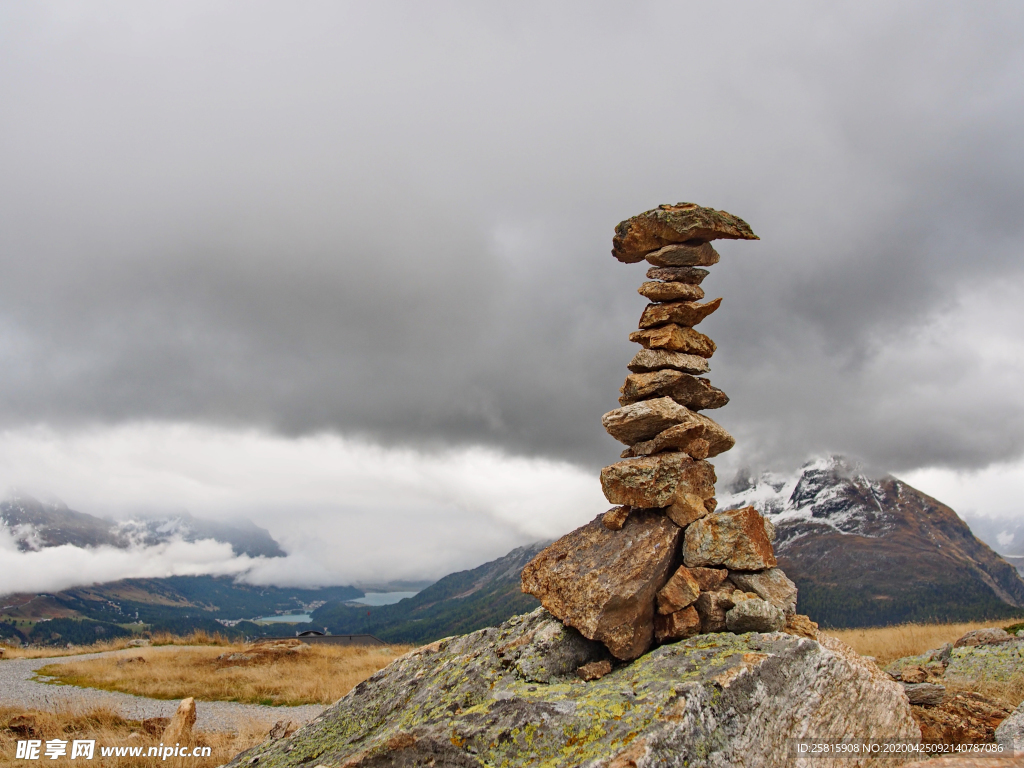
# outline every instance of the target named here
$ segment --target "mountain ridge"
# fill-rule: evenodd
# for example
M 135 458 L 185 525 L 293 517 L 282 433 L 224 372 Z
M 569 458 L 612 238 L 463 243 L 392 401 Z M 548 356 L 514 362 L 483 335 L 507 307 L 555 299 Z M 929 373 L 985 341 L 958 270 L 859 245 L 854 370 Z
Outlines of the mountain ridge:
M 974 535 L 969 526 L 949 507 L 890 475 L 874 479 L 844 457 L 830 457 L 810 462 L 792 475 L 765 473 L 756 478 L 742 472 L 719 501 L 722 509 L 752 505 L 773 522 L 777 530 L 776 552 L 781 566 L 800 588 L 800 608 L 825 626 L 865 626 L 909 621 L 982 619 L 1019 615 L 1024 604 L 1024 582 L 1015 568 Z

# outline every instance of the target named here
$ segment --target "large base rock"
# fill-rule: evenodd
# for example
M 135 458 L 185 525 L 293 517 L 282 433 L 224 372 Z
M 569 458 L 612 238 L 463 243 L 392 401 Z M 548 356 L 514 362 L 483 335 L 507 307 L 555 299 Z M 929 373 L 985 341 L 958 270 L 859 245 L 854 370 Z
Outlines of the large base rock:
M 611 530 L 603 524 L 603 515 L 558 540 L 545 549 L 524 568 L 522 574 L 522 591 L 535 595 L 545 608 L 588 638 L 604 643 L 613 655 L 621 659 L 633 659 L 645 652 L 653 643 L 656 592 L 669 580 L 682 536 L 681 529 L 660 513 L 638 508 L 630 513 L 620 530 Z
M 404 656 L 363 683 L 319 717 L 288 738 L 265 743 L 235 757 L 229 766 L 343 766 L 358 768 L 393 766 L 588 766 L 592 768 L 676 766 L 694 768 L 805 766 L 814 768 L 897 765 L 902 761 L 818 758 L 802 762 L 790 756 L 790 738 L 830 741 L 867 738 L 917 741 L 920 734 L 898 685 L 834 639 L 817 642 L 780 633 L 700 636 L 662 647 L 591 682 L 579 680 L 572 665 L 582 665 L 587 642 L 540 609 L 492 628 L 435 643 Z M 534 671 L 544 669 L 547 677 L 541 681 Z

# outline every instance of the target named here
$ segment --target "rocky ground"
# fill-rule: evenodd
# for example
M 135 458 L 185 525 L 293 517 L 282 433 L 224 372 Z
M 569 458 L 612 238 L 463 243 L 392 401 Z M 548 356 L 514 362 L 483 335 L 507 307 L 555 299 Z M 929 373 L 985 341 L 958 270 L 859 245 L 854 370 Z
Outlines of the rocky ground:
M 663 646 L 630 662 L 615 661 L 602 643 L 588 640 L 540 609 L 492 628 L 425 646 L 380 671 L 291 737 L 269 741 L 235 758 L 230 765 L 289 766 L 295 765 L 396 766 L 511 766 L 534 762 L 552 766 L 776 766 L 793 764 L 791 738 L 886 738 L 916 740 L 919 732 L 899 683 L 837 641 L 822 637 L 821 642 L 781 632 L 701 635 Z M 844 759 L 835 762 L 848 768 L 873 762 Z M 605 666 L 605 675 L 584 681 L 595 666 Z M 826 768 L 832 760 L 815 759 L 813 765 Z

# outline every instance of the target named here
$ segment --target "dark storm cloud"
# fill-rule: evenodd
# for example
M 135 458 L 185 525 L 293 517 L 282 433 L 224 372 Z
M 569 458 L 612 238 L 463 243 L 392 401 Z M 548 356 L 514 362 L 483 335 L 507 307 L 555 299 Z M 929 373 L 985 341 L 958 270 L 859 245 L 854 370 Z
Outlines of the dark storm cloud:
M 617 264 L 609 254 L 612 227 L 621 219 L 663 202 L 689 199 L 746 217 L 763 241 L 728 244 L 706 288 L 727 302 L 705 325 L 719 345 L 711 378 L 734 398 L 719 418 L 741 438 L 745 460 L 784 462 L 818 450 L 849 451 L 896 469 L 936 463 L 974 467 L 1021 453 L 1024 413 L 1018 389 L 966 379 L 984 348 L 917 348 L 913 336 L 970 292 L 1021 280 L 1024 23 L 1019 5 L 992 3 L 981 14 L 956 4 L 619 4 L 301 4 L 219 3 L 46 5 L 6 4 L 0 26 L 0 347 L 5 371 L 0 388 L 1 423 L 66 425 L 164 419 L 265 427 L 288 434 L 333 430 L 403 443 L 488 443 L 516 451 L 603 464 L 615 449 L 600 427 L 633 352 L 626 338 L 645 302 L 634 292 L 644 269 Z M 878 362 L 892 345 L 912 351 L 890 377 Z

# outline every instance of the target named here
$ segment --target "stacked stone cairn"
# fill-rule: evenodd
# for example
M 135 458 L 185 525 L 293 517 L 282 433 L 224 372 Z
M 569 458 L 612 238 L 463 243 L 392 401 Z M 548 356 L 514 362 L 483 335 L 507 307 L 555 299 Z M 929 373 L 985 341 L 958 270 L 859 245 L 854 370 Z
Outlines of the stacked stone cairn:
M 604 415 L 603 423 L 609 434 L 627 446 L 620 461 L 601 470 L 603 494 L 615 507 L 545 548 L 522 572 L 523 591 L 537 596 L 548 611 L 589 639 L 603 642 L 614 657 L 623 661 L 638 658 L 653 646 L 703 633 L 785 631 L 812 637 L 817 626 L 796 612 L 797 588 L 777 566 L 773 548 L 774 526 L 752 507 L 716 512 L 714 467 L 706 460 L 732 448 L 735 441 L 725 429 L 699 411 L 724 407 L 729 398 L 704 378 L 717 345 L 694 327 L 719 308 L 722 298 L 706 302 L 700 284 L 720 257 L 710 243 L 716 239 L 758 240 L 746 222 L 725 212 L 686 203 L 660 206 L 618 224 L 611 253 L 621 262 L 651 264 L 639 293 L 650 300 L 631 339 L 642 347 L 628 365 L 629 373 L 621 390 L 620 407 Z

